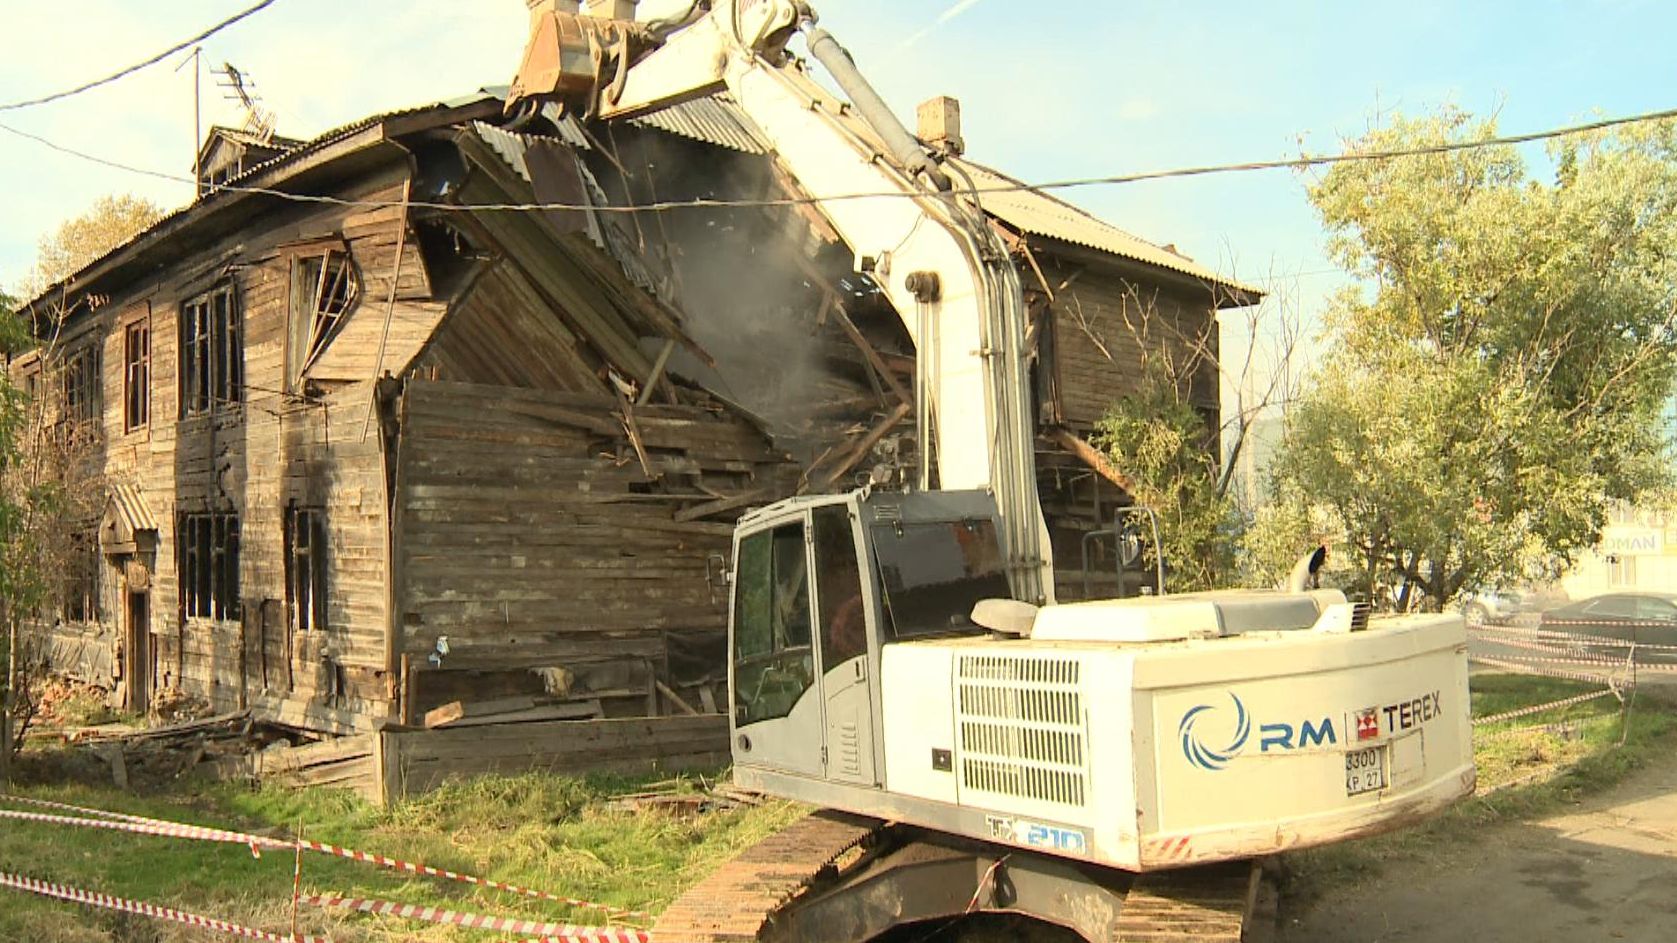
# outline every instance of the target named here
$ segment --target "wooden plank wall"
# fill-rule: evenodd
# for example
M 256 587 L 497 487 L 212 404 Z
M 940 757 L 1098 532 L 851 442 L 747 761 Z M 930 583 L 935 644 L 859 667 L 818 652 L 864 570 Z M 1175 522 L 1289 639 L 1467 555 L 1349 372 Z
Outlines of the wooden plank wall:
M 389 710 L 389 687 L 385 677 L 387 522 L 383 453 L 376 419 L 362 437 L 374 393 L 371 375 L 351 382 L 324 383 L 312 401 L 289 391 L 285 369 L 293 258 L 307 246 L 343 239 L 365 279 L 362 299 L 351 318 L 383 320 L 384 306 L 373 297 L 381 284 L 387 293 L 401 218 L 393 213 L 349 226 L 349 209 L 281 206 L 246 223 L 241 230 L 137 285 L 73 324 L 65 350 L 93 336 L 103 348 L 103 426 L 99 460 L 104 478 L 136 485 L 159 524 L 157 551 L 144 561 L 150 569 L 150 627 L 154 652 L 152 695 L 171 685 L 222 710 L 249 705 L 259 715 L 325 731 L 368 729 Z M 182 303 L 226 279 L 237 285 L 243 317 L 245 400 L 210 416 L 180 418 L 179 311 Z M 183 619 L 177 567 L 177 511 L 236 510 L 240 518 L 242 620 Z M 327 629 L 295 641 L 289 665 L 259 664 L 284 650 L 284 598 L 283 521 L 286 504 L 294 501 L 327 509 L 330 570 Z M 133 432 L 123 430 L 123 326 L 137 317 L 151 321 L 150 425 Z M 369 174 L 337 194 L 357 199 L 400 200 L 406 168 L 396 165 Z M 121 638 L 125 581 L 121 569 L 106 565 L 101 575 L 106 603 L 101 630 Z M 425 290 L 423 266 L 415 253 L 403 263 L 402 283 L 409 293 Z M 78 674 L 98 677 L 98 667 L 90 661 Z
M 1138 283 L 1114 273 L 1067 265 L 1048 257 L 1042 263 L 1051 285 L 1079 273 L 1072 283 L 1059 291 L 1052 305 L 1055 361 L 1065 422 L 1074 428 L 1087 429 L 1100 418 L 1116 398 L 1140 390 L 1144 347 L 1152 357 L 1167 356 L 1184 365 L 1190 358 L 1191 341 L 1208 330 L 1214 357 L 1204 362 L 1190 383 L 1190 399 L 1214 415 L 1220 403 L 1215 356 L 1217 333 L 1209 293 L 1198 299 L 1153 285 Z
M 729 762 L 728 721 L 724 715 L 509 724 L 451 730 L 388 730 L 377 733 L 386 802 L 432 790 L 452 779 L 492 773 L 507 774 L 539 769 L 570 777 L 592 771 L 638 774 L 714 769 Z
M 713 500 L 700 492 L 668 493 L 659 487 L 698 474 L 714 488 L 736 494 L 768 485 L 782 466 L 756 429 L 702 406 L 645 406 L 633 410 L 656 483 L 624 443 L 617 402 L 601 396 L 410 379 L 404 397 L 399 449 L 396 547 L 403 651 L 422 672 L 417 695 L 403 713 L 413 717 L 452 698 L 426 666 L 440 635 L 449 638 L 441 668 L 508 669 L 515 674 L 501 690 L 479 685 L 476 698 L 543 691 L 532 669 L 553 668 L 579 673 L 579 664 L 613 661 L 661 665 L 666 631 L 722 633 L 726 615 L 726 586 L 707 579 L 708 558 L 731 553 L 731 523 L 676 520 L 677 509 Z M 619 673 L 604 683 L 616 688 L 625 683 Z

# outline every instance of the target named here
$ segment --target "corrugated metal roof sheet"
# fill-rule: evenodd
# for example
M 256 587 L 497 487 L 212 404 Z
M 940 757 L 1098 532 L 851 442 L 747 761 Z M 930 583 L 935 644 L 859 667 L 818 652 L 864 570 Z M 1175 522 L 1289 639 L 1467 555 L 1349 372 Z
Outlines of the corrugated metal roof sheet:
M 1169 270 L 1212 285 L 1255 296 L 1263 294 L 1257 289 L 1219 275 L 1192 260 L 1129 233 L 1042 191 L 1028 189 L 981 194 L 981 202 L 988 213 L 1021 232 L 1071 243 Z M 679 104 L 631 119 L 629 123 L 752 154 L 768 154 L 772 149 L 732 99 L 724 93 Z M 968 172 L 978 189 L 1017 185 L 1021 182 L 971 160 L 959 159 L 957 165 Z
M 76 283 L 83 274 L 92 271 L 108 260 L 121 255 L 151 235 L 191 215 L 207 212 L 206 208 L 222 202 L 239 192 L 227 187 L 241 185 L 266 172 L 328 148 L 382 122 L 395 118 L 431 112 L 440 112 L 464 107 L 488 100 L 500 100 L 490 92 L 481 91 L 448 101 L 395 110 L 371 116 L 326 132 L 278 154 L 263 162 L 244 168 L 242 172 L 219 187 L 166 215 L 125 242 L 111 249 L 27 303 L 26 308 L 57 294 L 65 287 Z
M 730 148 L 742 152 L 761 155 L 769 153 L 770 147 L 730 97 L 723 93 L 688 101 L 629 119 L 631 124 L 660 130 L 702 142 Z
M 988 189 L 1021 185 L 1021 181 L 963 158 L 953 162 L 970 176 L 984 210 L 1020 232 L 1082 246 L 1173 271 L 1205 283 L 1252 295 L 1261 295 L 1262 291 L 1218 274 L 1186 257 L 1137 237 L 1079 208 L 1039 190 L 1023 189 L 981 192 Z
M 158 522 L 143 495 L 135 485 L 123 483 L 112 483 L 111 488 L 110 504 L 117 517 L 127 529 L 130 534 L 145 530 L 158 530 Z

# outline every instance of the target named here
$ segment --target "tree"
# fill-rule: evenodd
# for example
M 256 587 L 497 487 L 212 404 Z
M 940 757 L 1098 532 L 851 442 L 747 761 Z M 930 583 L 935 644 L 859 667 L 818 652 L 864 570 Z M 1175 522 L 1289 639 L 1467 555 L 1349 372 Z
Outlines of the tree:
M 13 749 L 13 719 L 16 707 L 13 693 L 18 681 L 19 641 L 10 616 L 13 599 L 21 594 L 13 585 L 22 582 L 10 565 L 10 555 L 0 551 L 0 626 L 6 633 L 4 645 L 0 645 L 0 784 L 8 781 Z M 19 442 L 24 423 L 24 404 L 7 371 L 0 370 L 0 476 L 6 476 L 19 460 Z M 26 337 L 14 313 L 15 301 L 0 292 L 0 362 L 8 362 L 11 352 L 21 346 Z M 24 513 L 7 488 L 0 487 L 0 548 L 12 546 Z
M 1241 309 L 1243 322 L 1229 331 L 1237 356 L 1224 357 L 1220 334 L 1226 326 L 1217 316 L 1184 318 L 1165 314 L 1155 299 L 1131 285 L 1118 313 L 1138 355 L 1141 374 L 1138 390 L 1111 403 L 1092 437 L 1134 502 L 1157 512 L 1167 586 L 1170 591 L 1200 590 L 1229 585 L 1236 580 L 1237 551 L 1245 522 L 1231 492 L 1237 467 L 1255 422 L 1289 394 L 1290 365 L 1299 337 L 1296 314 L 1276 299 Z M 1219 399 L 1224 386 L 1231 388 L 1234 409 L 1222 411 L 1221 421 L 1212 427 L 1196 403 Z M 1067 304 L 1073 318 L 1104 352 L 1106 347 L 1082 313 L 1075 291 L 1068 291 Z M 1207 285 L 1208 299 L 1221 299 L 1220 287 Z
M 39 240 L 37 263 L 21 284 L 22 295 L 33 297 L 66 278 L 155 223 L 164 214 L 159 207 L 147 200 L 131 195 L 111 195 L 99 198 L 87 212 L 60 225 L 54 233 Z
M 1152 509 L 1159 515 L 1159 547 L 1147 553 L 1162 552 L 1167 568 L 1167 582 L 1172 590 L 1210 589 L 1231 573 L 1234 561 L 1235 507 L 1226 492 L 1227 478 L 1219 474 L 1219 453 L 1212 440 L 1215 435 L 1198 411 L 1179 396 L 1177 386 L 1155 372 L 1145 377 L 1140 392 L 1120 398 L 1099 422 L 1093 443 L 1117 463 L 1128 480 L 1130 495 L 1138 505 Z
M 1660 415 L 1677 381 L 1677 126 L 1661 123 L 1563 139 L 1549 150 L 1556 169 L 1552 181 L 1535 181 L 1514 148 L 1491 146 L 1400 159 L 1337 164 L 1309 188 L 1337 261 L 1364 283 L 1331 299 L 1326 318 L 1331 351 L 1310 389 L 1296 402 L 1273 472 L 1276 505 L 1261 516 L 1250 546 L 1272 570 L 1285 564 L 1273 550 L 1291 543 L 1282 532 L 1323 530 L 1341 539 L 1340 560 L 1355 572 L 1355 587 L 1400 607 L 1440 608 L 1466 589 L 1557 572 L 1598 542 L 1612 504 L 1633 501 L 1669 483 L 1668 441 Z M 1425 119 L 1397 118 L 1354 144 L 1356 150 L 1400 149 L 1492 138 L 1496 124 L 1447 110 Z

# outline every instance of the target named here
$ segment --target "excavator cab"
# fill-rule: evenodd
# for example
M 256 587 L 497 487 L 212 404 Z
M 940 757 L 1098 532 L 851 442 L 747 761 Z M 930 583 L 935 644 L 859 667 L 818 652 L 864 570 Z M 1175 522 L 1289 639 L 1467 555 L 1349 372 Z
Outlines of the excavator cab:
M 833 782 L 878 787 L 882 765 L 879 669 L 882 647 L 903 640 L 983 635 L 987 631 L 970 620 L 978 600 L 1010 596 L 992 496 L 981 492 L 865 493 L 793 499 L 768 507 L 742 520 L 736 535 L 730 627 L 730 680 L 734 763 Z

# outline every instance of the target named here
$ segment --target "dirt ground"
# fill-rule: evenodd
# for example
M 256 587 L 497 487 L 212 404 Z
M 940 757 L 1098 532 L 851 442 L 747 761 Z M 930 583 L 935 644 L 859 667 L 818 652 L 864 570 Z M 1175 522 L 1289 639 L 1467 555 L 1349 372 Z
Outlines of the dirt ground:
M 1642 769 L 1615 788 L 1552 818 L 1501 827 L 1449 853 L 1445 859 L 1393 865 L 1378 877 L 1341 892 L 1305 913 L 1286 916 L 1280 939 L 1286 943 L 1388 943 L 1392 941 L 1498 943 L 1545 943 L 1549 941 L 1626 941 L 1630 943 L 1665 943 L 1677 937 L 1677 756 L 1667 756 Z

